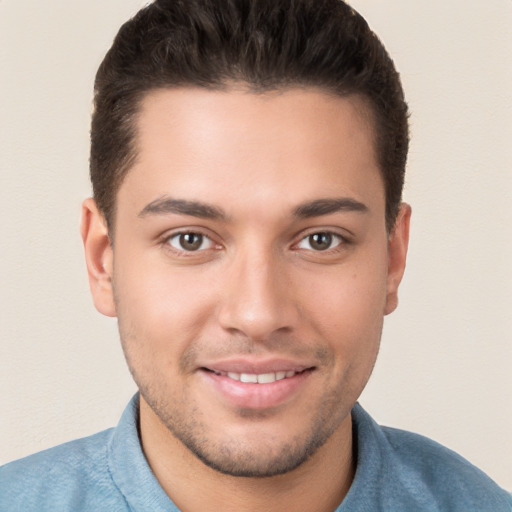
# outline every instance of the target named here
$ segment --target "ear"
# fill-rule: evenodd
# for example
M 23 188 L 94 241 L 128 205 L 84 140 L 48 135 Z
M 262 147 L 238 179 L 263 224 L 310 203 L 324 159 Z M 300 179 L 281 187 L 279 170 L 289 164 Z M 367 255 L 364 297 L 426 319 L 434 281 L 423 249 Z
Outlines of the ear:
M 90 288 L 94 304 L 97 310 L 104 315 L 112 317 L 116 316 L 115 306 L 112 283 L 113 269 L 113 251 L 105 219 L 97 207 L 95 201 L 91 198 L 87 198 L 82 205 L 81 232 L 84 248 Z
M 394 228 L 389 237 L 388 244 L 388 267 L 386 304 L 384 314 L 389 314 L 395 310 L 398 304 L 398 288 L 404 274 L 409 238 L 409 231 L 411 212 L 411 206 L 402 202 Z

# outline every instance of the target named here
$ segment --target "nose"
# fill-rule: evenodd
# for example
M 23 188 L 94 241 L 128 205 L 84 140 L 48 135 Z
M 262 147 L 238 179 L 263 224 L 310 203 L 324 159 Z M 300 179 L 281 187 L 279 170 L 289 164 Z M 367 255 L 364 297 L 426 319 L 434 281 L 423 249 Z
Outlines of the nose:
M 297 326 L 300 315 L 289 274 L 286 270 L 286 263 L 271 255 L 259 251 L 254 253 L 242 255 L 231 263 L 228 278 L 218 311 L 218 319 L 221 327 L 233 334 L 240 334 L 254 341 L 268 341 L 274 334 L 294 331 Z

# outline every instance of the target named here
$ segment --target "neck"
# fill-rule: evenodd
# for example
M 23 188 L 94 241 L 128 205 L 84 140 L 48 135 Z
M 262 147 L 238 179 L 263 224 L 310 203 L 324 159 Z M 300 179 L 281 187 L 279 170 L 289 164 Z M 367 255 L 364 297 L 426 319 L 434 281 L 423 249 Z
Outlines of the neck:
M 258 478 L 234 477 L 220 473 L 207 466 L 194 455 L 164 426 L 145 402 L 141 400 L 140 426 L 143 450 L 150 466 L 161 486 L 180 510 L 191 512 L 207 510 L 221 510 L 225 512 L 245 512 L 260 510 L 281 512 L 285 510 L 306 510 L 310 512 L 331 512 L 339 505 L 350 488 L 355 472 L 352 444 L 352 427 L 350 414 L 321 448 L 309 459 L 294 470 L 282 475 Z

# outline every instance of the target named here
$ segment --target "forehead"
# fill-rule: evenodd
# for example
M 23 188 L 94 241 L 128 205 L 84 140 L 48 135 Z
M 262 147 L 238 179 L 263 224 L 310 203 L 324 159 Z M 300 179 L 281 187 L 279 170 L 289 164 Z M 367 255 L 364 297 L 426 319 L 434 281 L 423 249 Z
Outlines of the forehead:
M 152 90 L 142 101 L 136 128 L 136 160 L 119 191 L 119 202 L 129 189 L 131 202 L 142 206 L 165 194 L 190 199 L 208 198 L 208 202 L 236 205 L 242 194 L 266 206 L 279 199 L 280 204 L 301 202 L 331 195 L 365 196 L 371 202 L 383 202 L 384 189 L 377 163 L 371 117 L 364 101 L 357 97 L 339 97 L 315 88 L 281 90 L 259 94 L 242 90 L 214 91 L 196 88 Z

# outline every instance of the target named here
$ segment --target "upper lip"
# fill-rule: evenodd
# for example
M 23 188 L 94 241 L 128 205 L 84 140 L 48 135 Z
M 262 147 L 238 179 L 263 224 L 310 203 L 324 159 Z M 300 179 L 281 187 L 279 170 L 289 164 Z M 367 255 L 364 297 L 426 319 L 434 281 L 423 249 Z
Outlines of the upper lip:
M 199 369 L 205 369 L 217 372 L 227 373 L 231 372 L 235 373 L 256 374 L 263 374 L 287 371 L 293 371 L 298 373 L 309 369 L 313 369 L 314 365 L 309 363 L 293 361 L 288 359 L 270 359 L 257 361 L 253 359 L 237 358 L 208 362 L 200 365 Z

